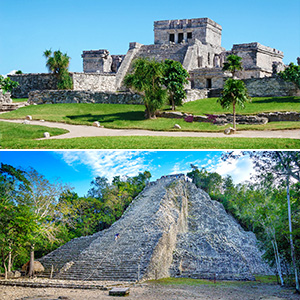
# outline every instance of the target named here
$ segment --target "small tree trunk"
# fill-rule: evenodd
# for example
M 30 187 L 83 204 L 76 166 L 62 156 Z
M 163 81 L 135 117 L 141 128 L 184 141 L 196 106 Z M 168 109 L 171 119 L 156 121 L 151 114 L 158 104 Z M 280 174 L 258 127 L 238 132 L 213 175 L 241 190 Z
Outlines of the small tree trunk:
M 288 213 L 289 227 L 290 239 L 291 255 L 293 267 L 295 275 L 296 291 L 298 293 L 300 293 L 300 289 L 299 284 L 298 275 L 296 263 L 294 247 L 293 242 L 292 230 L 291 211 L 290 199 L 289 184 L 289 175 L 287 175 L 287 191 L 288 209 Z
M 8 274 L 7 267 L 5 263 L 5 260 L 4 262 L 3 266 L 4 264 L 5 274 L 5 280 L 9 279 L 8 278 Z
M 234 132 L 236 131 L 236 114 L 235 101 L 233 101 L 233 127 L 235 131 Z
M 278 251 L 277 243 L 274 237 L 274 241 L 271 241 L 273 247 L 275 259 L 276 265 L 277 273 L 280 279 L 280 282 L 281 286 L 284 286 L 284 282 L 282 274 L 281 267 L 280 259 Z
M 12 264 L 12 255 L 11 246 L 8 254 L 8 264 L 7 271 L 10 272 L 11 272 Z
M 34 244 L 31 245 L 30 259 L 29 268 L 28 275 L 29 277 L 33 277 L 34 273 Z
M 171 97 L 172 109 L 174 111 L 175 111 L 175 107 L 174 96 L 173 95 L 169 96 Z

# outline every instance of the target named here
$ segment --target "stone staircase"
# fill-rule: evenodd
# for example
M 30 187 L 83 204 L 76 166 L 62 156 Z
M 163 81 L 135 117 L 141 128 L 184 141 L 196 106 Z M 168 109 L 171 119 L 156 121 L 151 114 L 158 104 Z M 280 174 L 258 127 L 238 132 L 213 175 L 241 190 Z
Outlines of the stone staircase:
M 109 228 L 91 236 L 75 239 L 39 260 L 45 267 L 47 273 L 51 269 L 51 265 L 55 266 L 55 278 L 73 280 L 134 281 L 175 276 L 201 278 L 209 278 L 243 280 L 254 280 L 253 274 L 271 274 L 270 269 L 261 261 L 261 253 L 257 247 L 255 235 L 250 232 L 245 232 L 241 227 L 231 216 L 227 214 L 222 204 L 216 201 L 211 200 L 207 193 L 199 189 L 192 183 L 187 181 L 183 174 L 165 176 L 146 186 L 144 190 L 134 199 L 121 218 Z M 115 239 L 116 233 L 120 237 Z
M 163 234 L 170 228 L 169 213 L 164 214 L 168 219 L 164 220 L 160 214 L 162 206 L 166 206 L 167 194 L 166 186 L 176 179 L 174 178 L 165 178 L 149 185 L 143 191 L 131 204 L 122 217 L 108 229 L 89 237 L 75 239 L 39 260 L 45 267 L 47 274 L 52 265 L 56 266 L 55 278 L 73 280 L 103 280 L 136 281 L 146 276 L 154 253 L 160 244 Z M 119 238 L 115 241 L 115 234 L 119 233 Z
M 19 109 L 18 108 L 26 106 L 28 104 L 25 102 L 22 102 L 18 103 L 0 103 L 0 112 L 7 112 L 11 111 Z

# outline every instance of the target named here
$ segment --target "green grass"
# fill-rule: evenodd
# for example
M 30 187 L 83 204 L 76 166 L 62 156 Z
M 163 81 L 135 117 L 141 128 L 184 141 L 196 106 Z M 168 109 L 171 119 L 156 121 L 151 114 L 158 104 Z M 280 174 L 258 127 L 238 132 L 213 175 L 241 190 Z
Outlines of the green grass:
M 28 101 L 28 98 L 12 98 L 12 101 L 13 103 L 26 102 Z
M 162 278 L 164 279 L 154 280 L 149 280 L 148 282 L 155 284 L 166 285 L 173 285 L 171 286 L 178 285 L 196 286 L 199 285 L 217 285 L 221 286 L 228 285 L 249 285 L 249 284 L 253 285 L 254 281 L 219 281 L 217 280 L 215 284 L 213 280 L 198 279 L 186 278 Z M 265 276 L 255 275 L 256 280 L 255 283 L 262 284 L 277 284 L 276 276 Z
M 252 98 L 252 102 L 246 104 L 244 109 L 237 107 L 237 114 L 256 114 L 264 112 L 294 111 L 300 111 L 300 97 L 265 97 L 263 98 Z M 217 98 L 209 98 L 205 99 L 201 99 L 196 101 L 189 102 L 178 108 L 180 111 L 197 115 L 209 114 L 213 114 L 232 113 L 232 110 L 224 110 L 217 102 Z
M 43 137 L 43 133 L 48 130 L 51 136 L 64 133 L 66 130 L 29 125 L 0 122 L 0 145 L 1 149 L 300 149 L 300 140 L 292 139 L 244 138 L 232 138 L 228 137 L 220 138 L 198 138 L 182 137 L 136 136 L 100 137 L 90 137 L 66 139 L 48 140 L 34 140 L 34 139 Z
M 18 124 L 14 123 L 0 122 L 0 145 L 2 148 L 5 143 L 10 143 L 12 149 L 15 148 L 13 145 L 16 141 L 16 143 L 20 142 L 25 144 L 35 139 L 43 138 L 44 132 L 49 132 L 51 136 L 59 135 L 68 132 L 67 130 L 56 128 L 51 128 L 43 126 L 36 126 L 25 124 Z
M 229 126 L 216 126 L 211 123 L 197 122 L 190 123 L 186 122 L 182 119 L 172 119 L 160 118 L 149 120 L 144 120 L 144 105 L 102 104 L 44 104 L 46 105 L 27 106 L 14 111 L 2 114 L 0 118 L 19 118 L 24 119 L 27 115 L 31 115 L 35 120 L 44 119 L 42 120 L 61 122 L 72 124 L 91 125 L 95 121 L 99 121 L 105 128 L 143 129 L 163 131 L 169 131 L 176 130 L 173 128 L 176 123 L 180 125 L 183 131 L 195 131 L 220 132 Z M 300 97 L 284 97 L 280 98 L 254 98 L 252 103 L 249 103 L 243 113 L 254 113 L 266 111 L 286 111 L 299 110 Z M 195 114 L 205 114 L 222 113 L 226 112 L 220 106 L 216 104 L 216 98 L 209 98 L 187 103 L 177 109 L 179 110 Z M 266 130 L 289 129 L 300 129 L 300 122 L 271 122 L 265 125 L 238 125 L 237 130 Z

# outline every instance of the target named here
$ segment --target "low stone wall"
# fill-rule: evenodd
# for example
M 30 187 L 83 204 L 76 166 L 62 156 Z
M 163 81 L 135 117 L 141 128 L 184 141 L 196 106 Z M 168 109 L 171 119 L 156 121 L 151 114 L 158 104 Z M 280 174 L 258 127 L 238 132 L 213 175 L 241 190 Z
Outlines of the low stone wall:
M 273 113 L 263 113 L 256 115 L 236 115 L 236 122 L 239 124 L 265 124 L 269 122 L 292 121 L 300 121 L 300 112 L 275 112 Z M 230 123 L 232 123 L 233 119 L 233 114 L 207 115 L 203 116 L 199 115 L 190 115 L 185 113 L 174 111 L 165 111 L 157 113 L 158 117 L 179 119 L 184 118 L 190 117 L 191 121 L 202 122 L 211 122 L 217 125 L 224 125 Z
M 45 90 L 43 91 L 33 91 L 29 93 L 29 97 L 28 102 L 31 104 L 46 104 L 69 103 L 99 103 L 122 104 L 144 104 L 141 96 L 137 94 L 128 93 L 124 92 L 120 93 L 111 93 L 88 91 L 59 90 Z
M 291 82 L 287 82 L 280 78 L 276 76 L 277 77 L 254 78 L 244 80 L 246 86 L 248 90 L 249 95 L 252 97 L 273 97 L 294 96 L 300 96 L 300 91 L 295 84 Z
M 49 90 L 56 89 L 57 85 L 57 81 L 56 77 L 52 74 L 46 73 L 31 73 L 27 74 L 21 74 L 9 75 L 10 79 L 19 83 L 19 86 L 13 89 L 12 93 L 12 97 L 15 98 L 27 98 L 30 91 L 39 90 Z
M 12 93 L 6 92 L 4 95 L 3 92 L 0 88 L 0 104 L 7 104 L 12 103 L 11 94 Z
M 89 90 L 101 92 L 115 92 L 116 90 L 116 75 L 114 74 L 108 74 L 88 73 L 72 73 L 71 76 L 73 80 L 73 89 L 76 90 Z
M 197 100 L 200 99 L 204 99 L 208 97 L 208 90 L 206 89 L 187 89 L 186 92 L 186 99 L 182 99 L 184 100 L 182 102 L 184 103 Z

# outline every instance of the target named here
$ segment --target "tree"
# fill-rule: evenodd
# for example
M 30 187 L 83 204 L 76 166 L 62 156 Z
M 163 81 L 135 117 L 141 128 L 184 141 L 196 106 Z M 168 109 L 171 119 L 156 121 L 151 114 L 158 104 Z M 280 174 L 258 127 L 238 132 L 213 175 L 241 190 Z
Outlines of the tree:
M 26 189 L 22 191 L 22 195 L 18 203 L 28 206 L 35 217 L 35 230 L 31 232 L 30 247 L 31 248 L 30 253 L 29 276 L 32 276 L 34 271 L 34 252 L 37 247 L 43 247 L 43 243 L 46 241 L 54 242 L 59 231 L 59 227 L 55 221 L 55 209 L 59 196 L 67 187 L 59 183 L 50 183 L 44 176 L 40 174 L 34 169 L 30 169 L 26 174 L 26 178 L 30 183 L 30 190 Z
M 182 99 L 186 98 L 186 94 L 184 88 L 184 84 L 187 84 L 188 82 L 187 78 L 189 77 L 189 73 L 185 70 L 180 62 L 172 60 L 166 59 L 163 63 L 164 75 L 163 82 L 167 89 L 169 94 L 169 102 L 171 106 L 172 104 L 172 110 L 175 110 L 175 105 L 182 105 Z
M 258 180 L 261 180 L 272 174 L 273 178 L 272 182 L 274 186 L 285 185 L 286 190 L 288 226 L 290 249 L 290 255 L 294 272 L 296 285 L 296 289 L 297 293 L 300 293 L 299 281 L 298 274 L 298 270 L 295 253 L 294 242 L 293 236 L 296 234 L 293 232 L 292 223 L 292 215 L 290 193 L 290 182 L 293 180 L 299 184 L 300 184 L 300 153 L 297 151 L 267 151 L 251 152 L 245 151 L 238 155 L 237 156 L 234 152 L 230 152 L 224 156 L 224 159 L 232 158 L 235 159 L 242 155 L 249 155 L 254 162 L 254 166 L 257 172 L 257 176 Z
M 300 87 L 300 68 L 299 64 L 298 66 L 292 63 L 290 63 L 288 67 L 285 70 L 278 73 L 279 77 L 286 81 L 292 82 L 296 84 L 299 89 Z
M 233 127 L 235 131 L 236 129 L 236 105 L 238 105 L 242 108 L 244 108 L 246 102 L 251 101 L 251 99 L 248 95 L 247 89 L 243 81 L 231 78 L 228 78 L 225 83 L 223 90 L 222 95 L 217 101 L 220 103 L 223 108 L 229 109 L 232 104 L 233 114 Z
M 235 74 L 236 72 L 243 69 L 242 66 L 242 58 L 236 55 L 232 54 L 228 56 L 227 56 L 226 60 L 223 65 L 223 71 L 228 71 L 232 73 L 232 77 L 234 80 Z
M 7 278 L 7 273 L 10 272 L 13 264 L 13 260 L 24 246 L 30 235 L 30 233 L 34 226 L 33 214 L 29 210 L 27 206 L 21 205 L 18 202 L 19 193 L 20 189 L 29 189 L 29 181 L 26 179 L 24 171 L 15 168 L 9 165 L 1 163 L 0 174 L 0 253 L 5 271 L 5 278 Z
M 143 97 L 144 104 L 146 108 L 146 118 L 155 118 L 155 114 L 156 110 L 162 106 L 166 99 L 167 95 L 166 90 L 164 90 L 162 86 L 163 82 L 163 66 L 159 61 L 152 60 L 145 58 L 137 58 L 133 63 L 133 73 L 126 75 L 124 79 L 124 84 L 128 87 L 133 89 Z
M 9 77 L 5 78 L 1 75 L 0 76 L 0 88 L 2 91 L 4 95 L 7 92 L 11 92 L 13 89 L 14 88 L 18 86 L 19 84 L 18 82 L 12 81 Z
M 46 65 L 49 70 L 49 72 L 52 72 L 56 77 L 58 81 L 57 86 L 57 88 L 62 90 L 65 89 L 72 89 L 73 85 L 72 80 L 69 74 L 68 68 L 69 68 L 70 57 L 66 54 L 68 53 L 63 54 L 60 50 L 52 52 L 51 50 L 45 50 L 44 52 L 44 56 L 45 56 L 47 60 Z

